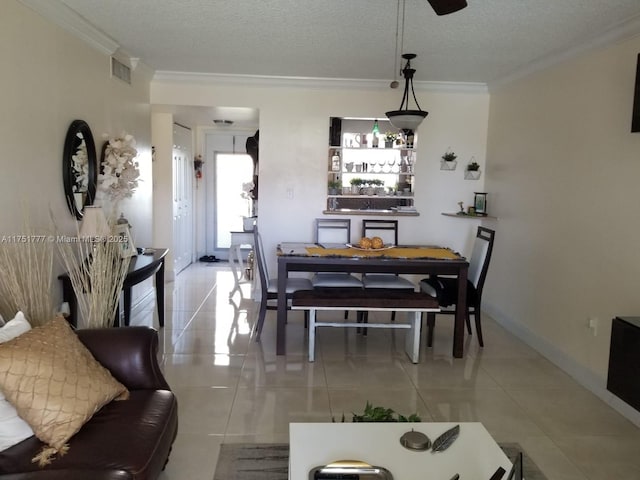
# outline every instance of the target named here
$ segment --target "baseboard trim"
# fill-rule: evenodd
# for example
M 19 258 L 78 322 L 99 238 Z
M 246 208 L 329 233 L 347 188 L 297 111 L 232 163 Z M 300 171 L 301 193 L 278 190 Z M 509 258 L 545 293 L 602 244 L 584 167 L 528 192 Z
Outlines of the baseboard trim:
M 564 371 L 576 381 L 637 426 L 640 427 L 640 412 L 635 409 L 606 389 L 606 379 L 601 378 L 568 356 L 558 348 L 523 325 L 514 321 L 494 306 L 489 304 L 483 304 L 483 310 L 500 325 Z

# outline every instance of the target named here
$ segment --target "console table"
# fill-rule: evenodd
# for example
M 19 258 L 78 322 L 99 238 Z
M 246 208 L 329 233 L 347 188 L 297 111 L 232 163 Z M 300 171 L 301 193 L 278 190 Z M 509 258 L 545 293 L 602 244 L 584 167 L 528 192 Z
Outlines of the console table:
M 155 284 L 158 315 L 159 323 L 160 327 L 164 327 L 164 282 L 165 260 L 168 250 L 164 248 L 155 248 L 151 254 L 140 254 L 131 258 L 128 271 L 123 284 L 124 318 L 124 325 L 129 327 L 131 311 L 131 288 L 135 285 L 140 283 L 155 274 Z M 75 328 L 77 325 L 77 298 L 68 274 L 66 273 L 57 277 L 61 280 L 63 288 L 63 300 L 68 303 L 70 308 L 70 313 L 67 319 Z M 119 323 L 119 307 L 116 314 L 116 319 Z
M 231 242 L 229 250 L 228 260 L 234 276 L 234 287 L 229 294 L 230 298 L 235 292 L 240 290 L 240 284 L 244 271 L 241 249 L 242 245 L 254 246 L 254 231 L 231 231 Z

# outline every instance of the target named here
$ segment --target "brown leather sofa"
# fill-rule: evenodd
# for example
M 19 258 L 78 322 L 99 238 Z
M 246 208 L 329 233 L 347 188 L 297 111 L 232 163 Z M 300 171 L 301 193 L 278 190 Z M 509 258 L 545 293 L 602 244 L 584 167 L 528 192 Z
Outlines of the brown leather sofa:
M 42 450 L 43 444 L 37 438 L 31 437 L 16 445 L 0 452 L 0 480 L 137 480 L 156 479 L 164 468 L 177 432 L 178 421 L 176 397 L 171 391 L 157 363 L 158 337 L 154 329 L 146 327 L 128 327 L 124 328 L 78 330 L 77 334 L 98 361 L 110 371 L 114 377 L 130 390 L 130 398 L 125 401 L 113 401 L 102 408 L 69 441 L 69 450 L 66 455 L 55 458 L 50 465 L 42 468 L 30 460 Z

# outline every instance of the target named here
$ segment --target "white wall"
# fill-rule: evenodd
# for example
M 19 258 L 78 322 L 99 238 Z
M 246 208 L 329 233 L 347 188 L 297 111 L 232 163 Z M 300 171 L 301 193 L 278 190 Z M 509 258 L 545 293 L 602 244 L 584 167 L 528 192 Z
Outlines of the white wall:
M 136 138 L 142 180 L 134 198 L 123 201 L 120 209 L 132 224 L 135 246 L 149 245 L 151 241 L 152 202 L 149 106 L 149 85 L 151 73 L 140 66 L 132 73 L 133 85 L 128 85 L 117 79 L 110 79 L 110 58 L 43 18 L 15 0 L 3 0 L 0 4 L 0 53 L 4 66 L 0 81 L 1 108 L 0 113 L 1 174 L 0 187 L 0 230 L 3 235 L 19 233 L 22 229 L 23 213 L 20 202 L 25 202 L 31 226 L 50 229 L 49 208 L 53 213 L 58 228 L 68 234 L 76 232 L 75 220 L 67 209 L 62 180 L 62 153 L 67 128 L 74 119 L 84 119 L 91 128 L 99 155 L 103 134 L 117 135 L 125 131 Z M 57 280 L 53 282 L 57 298 L 62 298 Z
M 259 226 L 263 234 L 266 251 L 274 252 L 276 243 L 285 240 L 311 241 L 313 218 L 321 216 L 326 204 L 326 180 L 329 116 L 383 117 L 385 111 L 399 106 L 401 93 L 396 90 L 307 88 L 297 87 L 263 87 L 251 85 L 217 85 L 153 80 L 151 88 L 151 100 L 153 104 L 248 107 L 260 109 L 260 175 Z M 473 191 L 483 191 L 483 181 L 468 181 L 463 179 L 463 165 L 456 172 L 439 171 L 439 158 L 450 146 L 459 154 L 462 165 L 473 155 L 484 168 L 488 114 L 488 93 L 466 93 L 419 92 L 419 102 L 430 114 L 419 129 L 419 151 L 416 169 L 416 203 L 420 217 L 400 217 L 401 237 L 408 243 L 439 243 L 448 245 L 469 254 L 473 230 L 477 224 L 475 220 L 467 221 L 442 216 L 441 212 L 457 210 L 457 201 L 463 201 L 468 205 L 473 203 Z M 293 189 L 293 199 L 286 198 L 288 189 Z M 271 270 L 275 264 L 275 254 L 270 257 Z M 355 225 L 364 217 L 352 217 Z
M 630 132 L 637 55 L 640 50 L 640 36 L 631 39 L 585 55 L 503 87 L 491 95 L 488 146 L 488 166 L 487 189 L 494 197 L 493 207 L 500 220 L 484 305 L 495 317 L 520 334 L 585 383 L 602 392 L 606 383 L 611 319 L 618 315 L 639 315 L 640 297 L 637 292 L 640 270 L 640 251 L 637 240 L 640 233 L 638 183 L 640 176 L 640 134 Z M 590 316 L 599 320 L 596 336 L 586 327 Z

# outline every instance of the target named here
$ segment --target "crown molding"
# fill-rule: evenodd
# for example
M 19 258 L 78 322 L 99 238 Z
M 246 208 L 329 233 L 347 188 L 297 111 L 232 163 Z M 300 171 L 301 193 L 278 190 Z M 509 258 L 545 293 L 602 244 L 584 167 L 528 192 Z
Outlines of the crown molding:
M 389 80 L 358 79 L 338 78 L 310 77 L 276 76 L 245 75 L 161 71 L 156 71 L 152 82 L 228 86 L 247 86 L 270 87 L 299 88 L 354 89 L 363 89 L 384 90 L 389 89 Z M 481 83 L 447 82 L 424 82 L 414 81 L 414 90 L 419 91 L 424 91 L 457 93 L 461 92 L 470 93 L 488 93 L 487 84 Z
M 111 55 L 119 49 L 119 44 L 99 30 L 82 17 L 58 0 L 18 0 L 23 4 L 55 24 L 84 41 L 104 54 Z
M 546 69 L 577 57 L 580 55 L 608 46 L 640 34 L 640 14 L 615 26 L 603 34 L 596 36 L 574 45 L 562 51 L 553 53 L 541 59 L 498 79 L 488 82 L 488 88 L 489 92 L 497 91 L 511 83 L 535 73 Z

